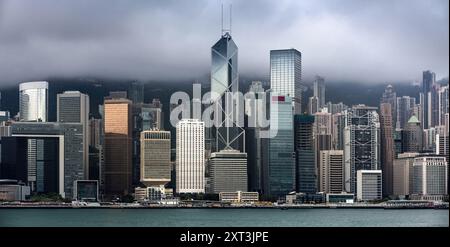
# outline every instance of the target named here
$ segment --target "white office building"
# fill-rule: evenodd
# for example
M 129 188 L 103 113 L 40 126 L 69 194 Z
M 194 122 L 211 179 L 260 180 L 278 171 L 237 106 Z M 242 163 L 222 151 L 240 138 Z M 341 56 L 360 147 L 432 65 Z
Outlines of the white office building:
M 382 199 L 382 170 L 357 170 L 357 201 L 369 201 Z
M 205 138 L 204 133 L 205 131 L 204 122 L 194 119 L 183 119 L 176 125 L 176 193 L 205 193 Z
M 414 195 L 414 199 L 441 200 L 448 194 L 448 164 L 445 157 L 439 156 L 435 156 L 431 155 L 427 156 L 418 157 L 414 159 L 413 168 L 413 179 L 412 194 Z
M 19 101 L 20 121 L 41 122 L 47 122 L 48 96 L 48 82 L 44 81 L 37 81 L 33 82 L 24 82 L 19 85 Z

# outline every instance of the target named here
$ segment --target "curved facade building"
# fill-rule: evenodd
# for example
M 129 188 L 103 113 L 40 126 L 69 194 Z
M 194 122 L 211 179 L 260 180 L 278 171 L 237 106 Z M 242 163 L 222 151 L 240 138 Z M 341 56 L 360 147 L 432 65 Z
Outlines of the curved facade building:
M 19 99 L 20 121 L 47 122 L 48 95 L 48 82 L 44 81 L 38 81 L 34 82 L 24 82 L 19 85 Z

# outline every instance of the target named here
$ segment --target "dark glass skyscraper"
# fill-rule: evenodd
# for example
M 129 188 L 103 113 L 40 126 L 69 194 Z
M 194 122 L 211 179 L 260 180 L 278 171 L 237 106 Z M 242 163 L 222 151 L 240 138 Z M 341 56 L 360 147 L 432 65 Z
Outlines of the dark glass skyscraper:
M 293 134 L 294 136 L 292 106 L 292 98 L 285 96 L 279 96 L 271 95 L 270 112 L 270 132 L 273 133 L 274 137 L 264 139 L 265 145 L 262 146 L 266 148 L 263 152 L 264 168 L 264 194 L 276 197 L 284 196 L 289 193 L 295 190 L 295 176 L 294 143 Z
M 429 127 L 429 119 L 431 114 L 430 109 L 430 99 L 429 93 L 430 93 L 435 82 L 435 73 L 428 70 L 423 72 L 423 77 L 421 95 L 422 93 L 423 100 L 424 101 L 420 102 L 422 106 L 422 119 L 423 129 L 428 129 Z
M 314 119 L 314 115 L 295 115 L 294 123 L 295 129 L 295 140 L 296 162 L 296 188 L 297 192 L 310 193 L 315 193 L 317 190 L 316 183 L 317 185 L 317 180 L 315 160 L 315 148 L 313 135 Z
M 244 151 L 242 140 L 239 135 L 243 133 L 243 129 L 237 127 L 234 120 L 232 120 L 230 112 L 239 110 L 237 108 L 236 102 L 226 105 L 224 94 L 227 92 L 231 92 L 235 93 L 239 91 L 238 58 L 238 47 L 234 42 L 229 32 L 225 32 L 221 37 L 211 48 L 211 99 L 212 103 L 216 102 L 220 102 L 224 110 L 222 113 L 222 117 L 223 123 L 229 122 L 233 126 L 221 126 L 215 129 L 216 133 L 216 145 L 217 151 L 227 148 Z

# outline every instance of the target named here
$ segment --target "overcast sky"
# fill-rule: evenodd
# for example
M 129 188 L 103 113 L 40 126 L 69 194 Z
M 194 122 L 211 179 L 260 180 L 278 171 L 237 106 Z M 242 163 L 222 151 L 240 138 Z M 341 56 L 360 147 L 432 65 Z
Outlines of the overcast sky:
M 302 52 L 303 74 L 306 82 L 316 74 L 324 76 L 327 81 L 353 81 L 369 83 L 407 81 L 420 81 L 422 71 L 428 69 L 435 71 L 438 78 L 447 77 L 449 72 L 449 0 L 291 0 L 234 0 L 146 1 L 104 0 L 0 0 L 0 85 L 28 80 L 38 80 L 53 76 L 75 77 L 90 76 L 172 81 L 202 79 L 209 75 L 210 57 L 210 48 L 221 35 L 221 2 L 225 7 L 225 16 L 228 16 L 228 4 L 233 3 L 232 35 L 239 48 L 239 68 L 241 76 L 253 78 L 269 78 L 269 53 L 270 49 L 295 48 Z

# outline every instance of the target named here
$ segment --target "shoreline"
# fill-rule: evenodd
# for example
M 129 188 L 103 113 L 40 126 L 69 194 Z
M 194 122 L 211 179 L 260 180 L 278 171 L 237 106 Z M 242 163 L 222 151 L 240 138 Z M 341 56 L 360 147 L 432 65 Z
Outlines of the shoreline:
M 150 209 L 231 209 L 229 210 L 238 209 L 269 209 L 284 210 L 307 209 L 379 209 L 390 210 L 413 209 L 426 209 L 443 210 L 447 210 L 450 208 L 448 206 L 444 207 L 431 207 L 409 206 L 397 206 L 375 205 L 366 205 L 368 206 L 360 205 L 338 205 L 340 206 L 332 205 L 313 205 L 315 206 L 307 205 L 271 206 L 235 206 L 219 207 L 197 206 L 133 206 L 109 205 L 93 206 L 51 205 L 26 205 L 22 206 L 12 205 L 0 205 L 0 210 L 5 209 L 100 209 L 137 209 L 141 210 Z

